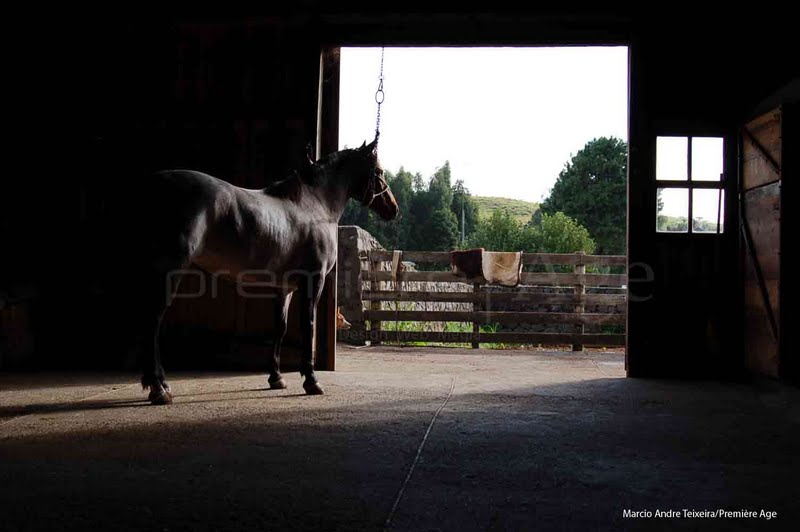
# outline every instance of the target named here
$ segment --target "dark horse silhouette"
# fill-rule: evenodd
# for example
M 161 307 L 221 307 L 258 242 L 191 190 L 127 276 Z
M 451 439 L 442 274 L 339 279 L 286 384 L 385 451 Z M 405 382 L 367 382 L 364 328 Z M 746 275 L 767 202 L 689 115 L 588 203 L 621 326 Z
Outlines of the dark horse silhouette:
M 302 347 L 300 373 L 305 377 L 303 387 L 307 394 L 320 394 L 324 392 L 314 373 L 312 362 L 313 336 L 316 310 L 326 276 L 334 266 L 337 256 L 337 226 L 349 198 L 354 198 L 386 220 L 396 218 L 399 208 L 385 180 L 376 152 L 377 139 L 370 144 L 335 152 L 315 162 L 310 159 L 289 178 L 260 190 L 243 189 L 211 176 L 193 170 L 170 170 L 157 172 L 143 189 L 147 192 L 138 204 L 141 216 L 135 227 L 135 257 L 130 258 L 136 265 L 130 301 L 141 320 L 137 327 L 147 342 L 142 358 L 143 371 L 142 386 L 150 389 L 149 399 L 152 404 L 170 404 L 172 396 L 159 356 L 159 328 L 166 309 L 174 296 L 180 278 L 191 264 L 211 274 L 227 277 L 239 283 L 251 282 L 277 288 L 274 348 L 270 359 L 268 384 L 278 390 L 287 387 L 278 369 L 281 344 L 287 328 L 287 312 L 293 294 L 301 298 Z

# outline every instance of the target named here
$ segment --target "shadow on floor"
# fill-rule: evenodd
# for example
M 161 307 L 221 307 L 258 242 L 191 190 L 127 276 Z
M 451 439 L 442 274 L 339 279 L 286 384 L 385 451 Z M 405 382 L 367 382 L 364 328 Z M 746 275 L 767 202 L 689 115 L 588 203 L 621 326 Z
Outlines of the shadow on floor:
M 623 518 L 623 509 L 765 509 L 779 512 L 770 529 L 796 522 L 798 498 L 796 454 L 800 438 L 797 390 L 782 388 L 766 395 L 751 387 L 734 384 L 608 378 L 535 386 L 526 385 L 488 392 L 478 386 L 458 387 L 437 420 L 392 524 L 395 530 L 548 530 L 677 529 L 748 530 L 768 524 L 760 520 L 633 520 Z M 65 529 L 108 526 L 119 529 L 255 530 L 260 529 L 327 530 L 380 530 L 434 411 L 439 407 L 449 387 L 438 385 L 411 394 L 365 384 L 367 399 L 340 386 L 335 397 L 302 399 L 298 395 L 272 395 L 261 389 L 225 391 L 228 397 L 194 400 L 190 394 L 168 408 L 146 407 L 140 401 L 94 400 L 63 405 L 34 405 L 35 413 L 67 413 L 75 424 L 15 437 L 14 422 L 2 428 L 0 470 L 3 478 L 4 526 L 20 529 L 46 528 L 58 522 Z M 113 409 L 113 418 L 87 419 Z

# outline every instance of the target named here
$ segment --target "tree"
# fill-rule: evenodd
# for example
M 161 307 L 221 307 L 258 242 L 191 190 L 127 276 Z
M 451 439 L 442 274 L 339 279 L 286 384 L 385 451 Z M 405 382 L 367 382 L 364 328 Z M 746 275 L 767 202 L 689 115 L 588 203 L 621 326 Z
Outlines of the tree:
M 475 230 L 467 241 L 467 247 L 482 247 L 490 251 L 521 251 L 520 247 L 523 237 L 523 226 L 505 209 L 496 209 L 489 219 L 479 221 Z
M 528 246 L 535 248 L 538 252 L 547 253 L 568 253 L 583 252 L 591 255 L 595 250 L 595 243 L 591 237 L 588 230 L 573 219 L 561 212 L 557 212 L 553 215 L 543 214 L 540 224 L 527 226 L 533 244 Z
M 415 178 L 412 183 L 415 192 L 410 202 L 409 211 L 415 223 L 415 227 L 409 234 L 405 249 L 426 250 L 448 250 L 454 248 L 457 242 L 458 228 L 458 221 L 450 209 L 453 201 L 453 192 L 451 184 L 451 174 L 449 162 L 445 162 L 443 166 L 437 169 L 433 176 L 429 179 L 427 188 L 421 188 L 419 181 Z
M 401 212 L 401 216 L 397 219 L 391 222 L 379 221 L 384 227 L 385 241 L 381 240 L 388 249 L 408 249 L 409 236 L 413 230 L 415 223 L 413 216 L 409 213 L 409 207 L 414 197 L 413 184 L 414 176 L 401 167 L 397 174 L 393 176 L 387 172 L 385 173 L 390 176 L 387 181 L 397 202 L 400 207 Z
M 572 218 L 585 227 L 596 242 L 597 252 L 601 254 L 624 254 L 626 250 L 626 182 L 627 144 L 619 139 L 602 137 L 591 140 L 565 165 L 552 189 L 549 197 L 542 203 L 541 208 L 543 214 L 553 215 L 559 211 Z
M 573 219 L 560 212 L 553 215 L 543 214 L 540 223 L 521 224 L 505 208 L 493 211 L 491 218 L 479 222 L 477 228 L 468 240 L 468 247 L 482 247 L 491 251 L 515 251 L 553 253 L 572 253 L 582 251 L 586 253 L 594 253 L 595 244 L 586 228 Z
M 471 235 L 475 229 L 478 222 L 478 206 L 474 201 L 469 191 L 464 185 L 463 180 L 457 180 L 453 188 L 453 197 L 450 209 L 456 216 L 459 233 L 459 243 L 462 227 L 462 208 L 463 210 L 463 228 L 465 237 Z
M 453 188 L 451 184 L 451 170 L 449 161 L 445 161 L 444 165 L 438 168 L 431 178 L 428 189 L 435 210 L 442 207 L 450 208 L 453 200 Z
M 455 216 L 449 209 L 441 208 L 434 211 L 425 225 L 425 230 L 418 231 L 421 237 L 419 240 L 420 250 L 444 251 L 449 251 L 456 248 L 457 244 L 458 226 Z
M 471 233 L 477 223 L 477 206 L 461 181 L 451 184 L 450 162 L 446 162 L 425 182 L 419 173 L 413 174 L 401 167 L 396 175 L 386 172 L 386 179 L 400 207 L 402 216 L 391 222 L 385 222 L 356 201 L 349 201 L 339 225 L 357 225 L 370 232 L 386 249 L 426 250 L 452 250 L 459 244 L 461 207 L 463 201 L 467 233 Z

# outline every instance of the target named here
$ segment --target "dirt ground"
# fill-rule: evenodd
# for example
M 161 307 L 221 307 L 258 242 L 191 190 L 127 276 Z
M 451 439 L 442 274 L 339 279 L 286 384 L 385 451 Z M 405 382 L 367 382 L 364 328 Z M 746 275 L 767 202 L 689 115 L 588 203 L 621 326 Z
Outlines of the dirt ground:
M 626 379 L 622 352 L 592 351 L 583 353 L 340 346 L 337 371 L 320 373 L 326 395 L 304 396 L 298 374 L 288 374 L 289 389 L 271 392 L 262 373 L 167 373 L 176 397 L 172 406 L 150 407 L 133 373 L 0 373 L 0 527 L 4 530 L 540 530 L 695 529 L 730 530 L 791 529 L 800 519 L 797 452 L 800 447 L 800 391 L 774 383 L 732 383 Z M 625 518 L 624 510 L 677 509 L 699 510 L 762 510 L 778 512 L 776 518 Z

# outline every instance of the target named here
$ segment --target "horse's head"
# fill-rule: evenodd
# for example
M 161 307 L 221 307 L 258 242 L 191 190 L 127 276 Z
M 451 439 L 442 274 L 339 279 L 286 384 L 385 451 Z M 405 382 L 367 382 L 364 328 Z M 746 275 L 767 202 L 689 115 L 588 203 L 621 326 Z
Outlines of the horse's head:
M 377 137 L 369 146 L 365 143 L 359 148 L 353 150 L 358 155 L 354 158 L 357 162 L 353 172 L 351 184 L 351 197 L 359 201 L 365 206 L 373 210 L 384 220 L 393 220 L 399 215 L 399 207 L 393 194 L 384 178 L 384 173 L 377 156 Z

